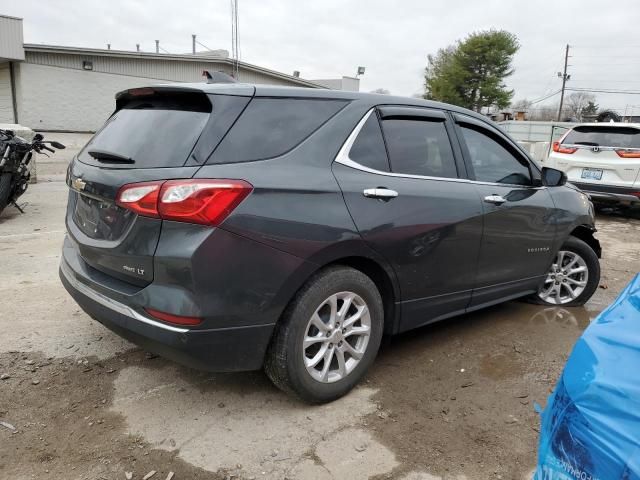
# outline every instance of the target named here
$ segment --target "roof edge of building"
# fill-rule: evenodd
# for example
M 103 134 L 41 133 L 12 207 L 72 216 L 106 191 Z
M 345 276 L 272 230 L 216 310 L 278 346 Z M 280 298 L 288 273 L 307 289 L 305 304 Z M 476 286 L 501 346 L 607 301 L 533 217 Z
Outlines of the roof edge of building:
M 227 57 L 184 54 L 173 54 L 106 49 L 102 49 L 42 44 L 31 44 L 25 43 L 24 48 L 25 52 L 56 53 L 64 53 L 74 55 L 83 55 L 105 56 L 135 58 L 158 59 L 175 61 L 194 62 L 206 62 L 219 63 L 229 65 L 234 65 L 235 61 Z M 289 81 L 304 86 L 315 88 L 326 88 L 323 85 L 259 66 L 240 61 L 237 64 L 242 68 Z

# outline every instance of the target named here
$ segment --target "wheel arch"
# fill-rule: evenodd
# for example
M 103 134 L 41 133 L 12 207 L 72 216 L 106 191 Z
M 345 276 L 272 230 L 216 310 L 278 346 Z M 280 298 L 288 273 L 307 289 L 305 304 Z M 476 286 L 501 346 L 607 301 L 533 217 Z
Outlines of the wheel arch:
M 570 236 L 573 236 L 583 241 L 589 245 L 596 254 L 598 258 L 601 258 L 602 249 L 601 248 L 600 243 L 594 236 L 596 229 L 592 226 L 583 224 L 577 226 L 570 232 Z
M 399 326 L 399 309 L 396 303 L 400 295 L 396 291 L 394 282 L 384 267 L 376 261 L 368 257 L 362 256 L 346 256 L 335 260 L 321 267 L 319 270 L 332 266 L 340 265 L 353 268 L 367 275 L 375 284 L 379 291 L 383 301 L 384 313 L 384 334 L 392 334 L 396 333 Z
M 276 323 L 280 321 L 287 307 L 296 296 L 299 291 L 316 275 L 321 271 L 331 266 L 344 266 L 353 268 L 365 274 L 374 282 L 382 297 L 385 317 L 384 322 L 384 334 L 397 334 L 400 322 L 400 309 L 397 303 L 400 299 L 400 293 L 394 271 L 381 260 L 361 254 L 350 254 L 346 252 L 339 252 L 343 255 L 326 256 L 322 262 L 307 262 L 290 277 L 288 284 L 282 288 L 277 301 L 279 314 Z

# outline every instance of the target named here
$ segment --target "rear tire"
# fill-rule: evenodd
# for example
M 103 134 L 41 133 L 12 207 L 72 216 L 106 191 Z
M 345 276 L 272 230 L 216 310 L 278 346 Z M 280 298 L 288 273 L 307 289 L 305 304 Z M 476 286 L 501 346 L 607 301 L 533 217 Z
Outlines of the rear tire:
M 382 298 L 374 282 L 362 272 L 349 267 L 335 266 L 325 269 L 314 275 L 296 295 L 283 314 L 267 352 L 264 368 L 267 375 L 276 386 L 285 392 L 292 393 L 309 403 L 323 403 L 332 401 L 348 393 L 362 378 L 374 360 L 379 348 L 383 330 L 384 314 Z
M 545 280 L 539 291 L 529 298 L 529 302 L 544 305 L 570 307 L 583 305 L 589 300 L 596 290 L 600 281 L 600 266 L 598 257 L 589 245 L 576 237 L 570 236 L 561 247 L 552 264 Z
M 8 204 L 11 191 L 11 187 L 12 173 L 2 173 L 0 176 L 0 215 L 4 209 Z

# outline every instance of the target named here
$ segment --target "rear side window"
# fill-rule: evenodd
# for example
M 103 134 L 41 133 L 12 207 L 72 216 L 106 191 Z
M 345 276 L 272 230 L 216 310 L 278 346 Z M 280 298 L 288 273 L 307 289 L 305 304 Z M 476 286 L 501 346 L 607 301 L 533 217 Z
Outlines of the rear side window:
M 349 158 L 361 165 L 376 170 L 388 172 L 389 166 L 383 137 L 377 116 L 374 112 L 369 117 L 363 126 L 358 135 L 349 152 Z
M 208 163 L 228 163 L 252 161 L 277 157 L 289 151 L 298 145 L 346 105 L 347 101 L 320 99 L 271 98 L 254 98 L 214 153 Z
M 634 128 L 622 127 L 592 126 L 578 126 L 569 132 L 567 136 L 562 143 L 567 144 L 629 148 L 640 148 L 640 131 Z
M 101 166 L 118 166 L 133 168 L 145 168 L 176 167 L 184 165 L 210 116 L 212 107 L 205 94 L 179 94 L 144 96 L 130 99 L 113 114 L 79 154 L 78 159 L 83 162 Z
M 387 146 L 391 168 L 392 172 L 425 176 L 452 178 L 458 177 L 452 149 L 444 122 L 404 119 L 382 120 L 382 126 Z

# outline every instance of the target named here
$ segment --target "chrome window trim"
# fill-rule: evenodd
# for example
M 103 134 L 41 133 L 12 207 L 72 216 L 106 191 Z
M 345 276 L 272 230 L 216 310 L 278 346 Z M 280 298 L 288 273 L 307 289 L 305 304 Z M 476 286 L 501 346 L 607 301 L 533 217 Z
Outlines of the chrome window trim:
M 78 280 L 69 269 L 64 260 L 61 263 L 60 268 L 66 279 L 76 290 L 98 303 L 106 307 L 123 315 L 149 325 L 176 333 L 187 333 L 189 329 L 171 326 L 151 319 L 142 315 L 131 308 L 104 295 L 92 289 Z
M 546 186 L 540 186 L 511 184 L 492 182 L 485 182 L 461 178 L 439 177 L 417 175 L 388 172 L 378 170 L 367 167 L 351 159 L 349 155 L 351 149 L 364 125 L 374 111 L 375 107 L 368 110 L 352 131 L 338 153 L 334 161 L 350 168 L 378 175 L 390 177 L 441 181 L 473 184 L 525 188 L 542 189 L 546 189 Z

